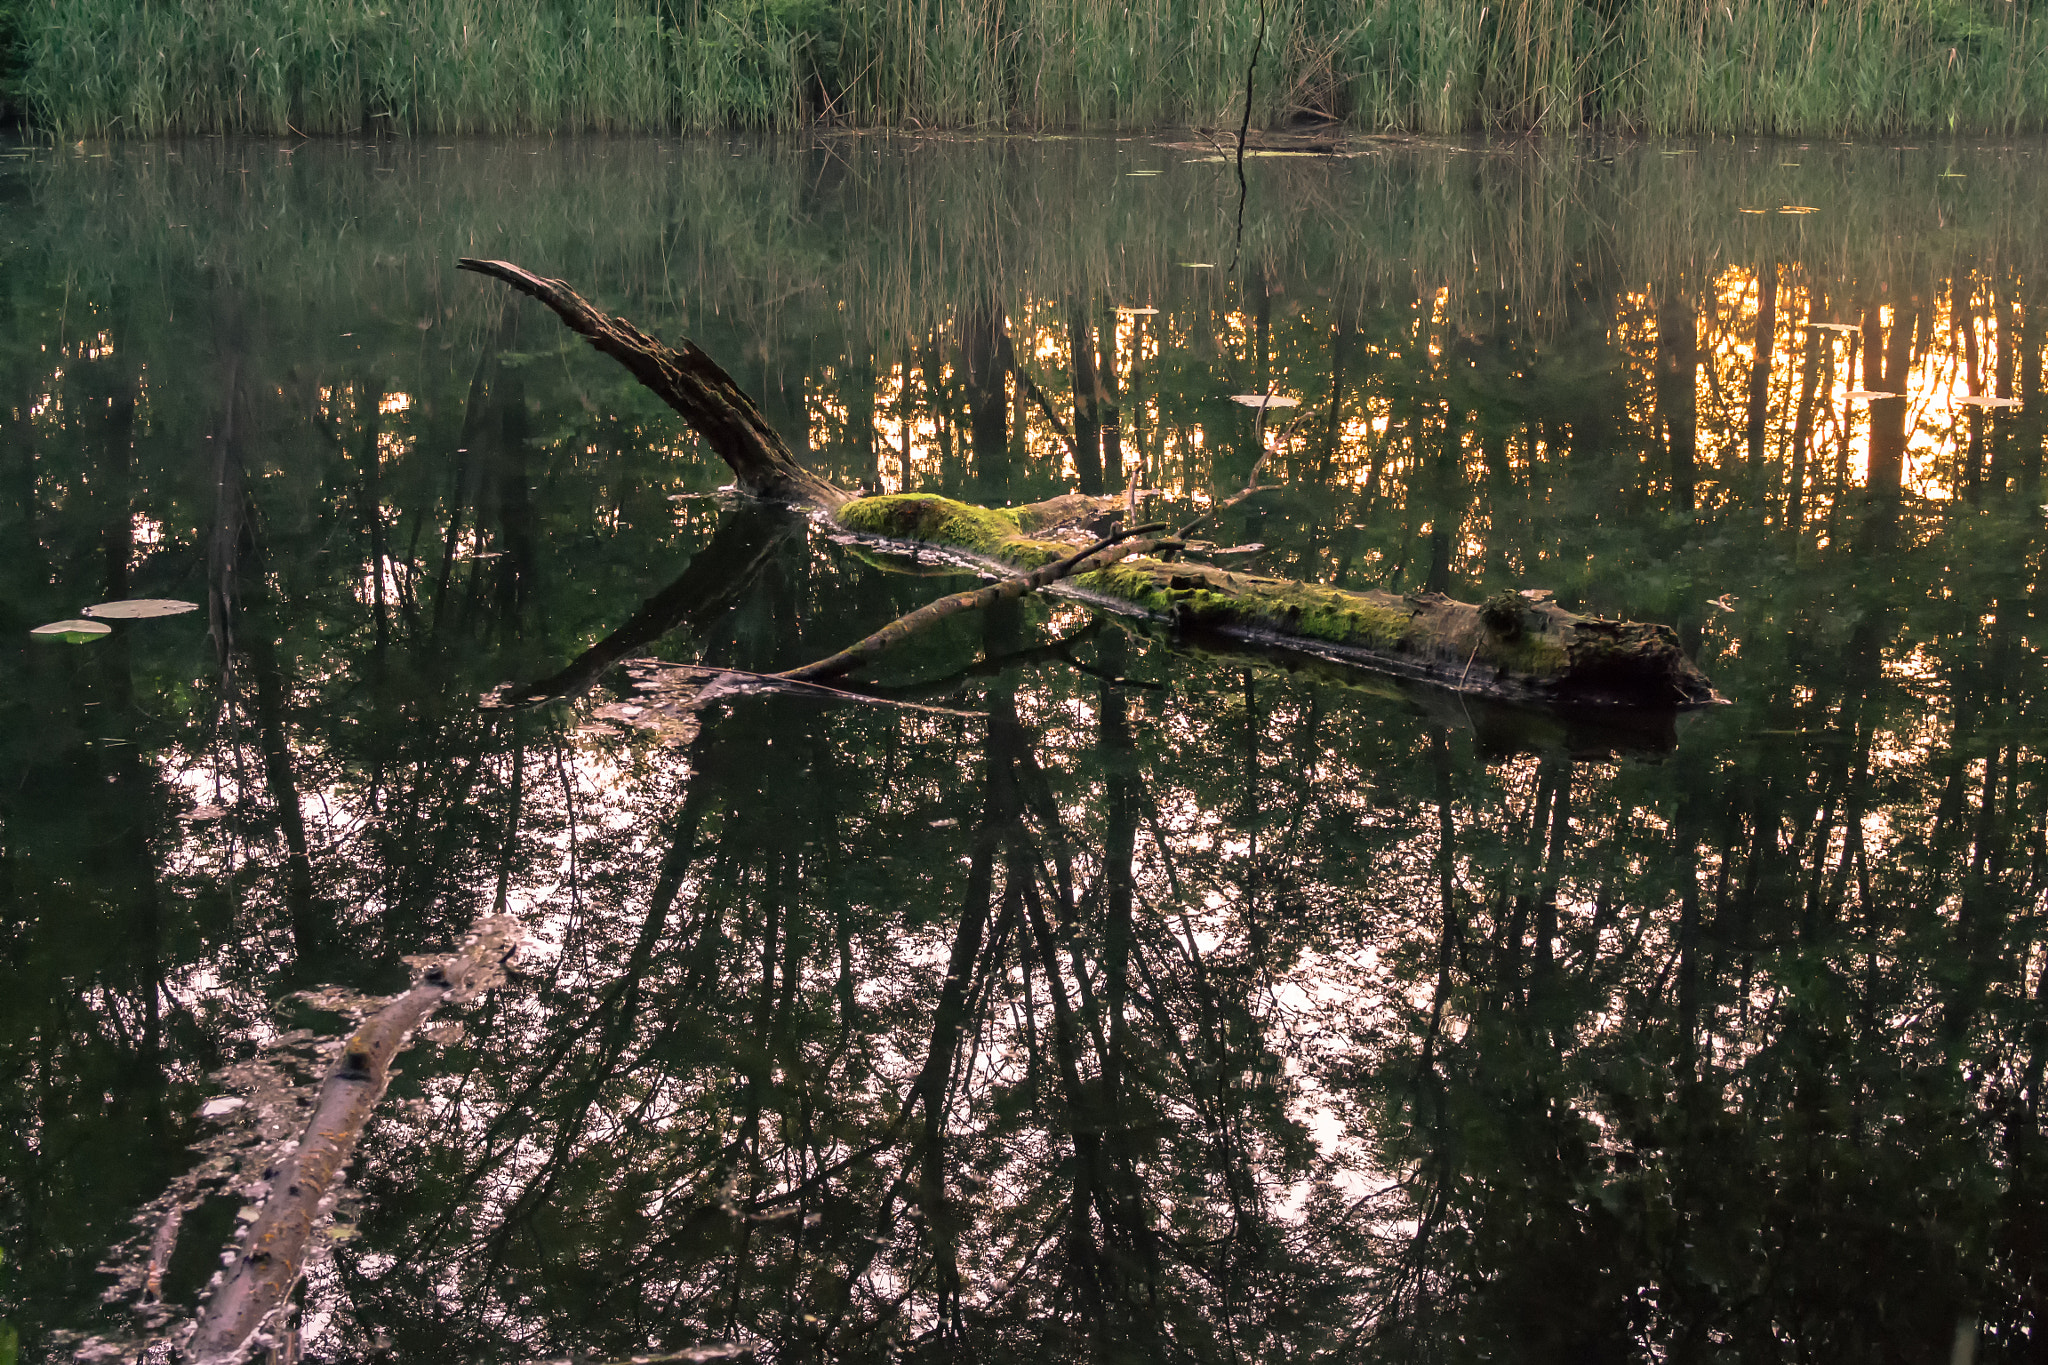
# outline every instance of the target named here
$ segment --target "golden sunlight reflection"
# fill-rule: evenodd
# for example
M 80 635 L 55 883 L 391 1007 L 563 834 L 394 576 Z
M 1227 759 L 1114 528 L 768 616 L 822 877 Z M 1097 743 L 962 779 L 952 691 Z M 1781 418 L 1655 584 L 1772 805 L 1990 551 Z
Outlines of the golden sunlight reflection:
M 1983 281 L 1966 277 L 1907 306 L 1849 300 L 1823 303 L 1796 267 L 1777 267 L 1769 318 L 1762 305 L 1767 281 L 1749 266 L 1729 266 L 1716 277 L 1701 306 L 1701 363 L 1695 388 L 1703 468 L 1727 484 L 1742 478 L 1750 432 L 1763 432 L 1762 455 L 1779 478 L 1801 470 L 1801 499 L 1822 514 L 1846 492 L 1896 489 L 1924 501 L 1950 498 L 1962 473 L 1959 454 L 2001 410 L 2018 405 L 2006 392 L 1991 392 L 1993 377 L 2010 372 L 2001 350 L 2008 344 Z M 1646 372 L 1654 368 L 1655 331 L 1634 338 Z M 1757 369 L 1760 341 L 1770 362 Z

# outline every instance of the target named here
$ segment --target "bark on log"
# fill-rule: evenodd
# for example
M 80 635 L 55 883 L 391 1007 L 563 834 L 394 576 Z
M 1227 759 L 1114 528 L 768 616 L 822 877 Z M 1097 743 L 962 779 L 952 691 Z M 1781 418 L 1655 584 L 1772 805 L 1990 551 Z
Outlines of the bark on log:
M 1506 700 L 1611 707 L 1684 708 L 1718 701 L 1706 677 L 1685 657 L 1674 631 L 1663 625 L 1605 620 L 1565 611 L 1540 590 L 1501 594 L 1477 605 L 1434 593 L 1357 592 L 1135 554 L 1062 585 L 1105 606 L 1244 641 L 1296 649 L 1328 659 Z M 1056 562 L 1116 525 L 1123 499 L 1072 494 L 1019 508 L 995 509 L 922 493 L 860 498 L 803 469 L 726 374 L 690 342 L 673 351 L 625 321 L 597 311 L 560 281 L 544 279 L 507 262 L 462 259 L 463 268 L 492 276 L 541 300 L 596 347 L 617 359 L 697 429 L 734 471 L 742 488 L 760 497 L 808 503 L 848 530 L 892 541 L 936 546 L 993 568 L 1032 571 Z
M 627 320 L 600 312 L 562 281 L 537 276 L 510 262 L 460 258 L 460 268 L 498 279 L 548 305 L 571 330 L 584 337 L 594 348 L 616 360 L 685 419 L 734 472 L 742 490 L 764 499 L 807 503 L 828 511 L 855 496 L 803 468 L 751 399 L 722 368 L 686 338 L 678 351 L 648 336 Z

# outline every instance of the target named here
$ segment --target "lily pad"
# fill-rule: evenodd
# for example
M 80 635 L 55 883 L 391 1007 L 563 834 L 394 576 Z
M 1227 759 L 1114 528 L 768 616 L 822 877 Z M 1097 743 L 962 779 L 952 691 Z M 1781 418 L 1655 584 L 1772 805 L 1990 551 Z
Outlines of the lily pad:
M 144 619 L 179 615 L 197 610 L 197 603 L 172 599 L 129 599 L 92 605 L 83 609 L 86 616 L 102 619 Z
M 76 619 L 55 622 L 34 629 L 29 633 L 36 639 L 49 642 L 74 644 L 91 642 L 111 633 L 111 627 L 96 621 Z
M 1231 396 L 1232 401 L 1248 407 L 1264 409 L 1273 408 L 1291 408 L 1300 406 L 1300 400 L 1296 398 L 1277 394 L 1245 394 Z

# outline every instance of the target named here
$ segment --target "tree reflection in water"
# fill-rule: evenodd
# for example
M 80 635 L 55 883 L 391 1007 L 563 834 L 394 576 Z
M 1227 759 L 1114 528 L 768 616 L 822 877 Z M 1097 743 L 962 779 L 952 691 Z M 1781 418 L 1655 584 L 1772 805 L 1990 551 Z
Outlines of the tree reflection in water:
M 338 1030 L 329 984 L 377 994 L 494 908 L 531 926 L 522 974 L 415 1049 L 362 1153 L 346 1226 L 304 1293 L 309 1352 L 321 1360 L 515 1359 L 738 1338 L 773 1358 L 1936 1359 L 1981 1319 L 1983 1356 L 2027 1355 L 2044 1286 L 2039 598 L 2042 337 L 2029 171 L 1967 148 L 1972 200 L 1930 160 L 1842 151 L 1813 215 L 1737 214 L 1782 199 L 1770 153 L 1597 159 L 1414 150 L 1349 164 L 1260 167 L 1242 282 L 1191 269 L 1229 229 L 1201 168 L 1125 181 L 1113 145 L 823 146 L 735 160 L 716 149 L 605 143 L 432 150 L 223 144 L 25 157 L 7 175 L 0 412 L 6 590 L 5 985 L 0 995 L 0 1301 L 31 1349 L 124 1319 L 93 1270 L 183 1168 L 218 1068 Z M 1275 481 L 1204 530 L 1285 575 L 1472 595 L 1533 582 L 1591 609 L 1672 621 L 1735 705 L 1637 737 L 1179 644 L 1044 601 L 949 624 L 887 662 L 876 683 L 978 713 L 976 721 L 780 698 L 734 700 L 685 738 L 591 722 L 636 653 L 768 670 L 825 654 L 949 585 L 710 495 L 721 477 L 629 382 L 452 270 L 495 242 L 619 296 L 621 310 L 704 341 L 835 478 L 1021 500 L 1099 479 L 1204 499 Z M 91 648 L 28 646 L 25 629 L 107 596 L 203 596 L 209 616 L 140 623 Z M 188 1216 L 162 1294 L 188 1312 L 234 1219 L 231 1190 Z M 1272 386 L 1303 405 L 1264 439 L 1230 395 Z M 509 677 L 570 698 L 516 712 L 476 704 Z

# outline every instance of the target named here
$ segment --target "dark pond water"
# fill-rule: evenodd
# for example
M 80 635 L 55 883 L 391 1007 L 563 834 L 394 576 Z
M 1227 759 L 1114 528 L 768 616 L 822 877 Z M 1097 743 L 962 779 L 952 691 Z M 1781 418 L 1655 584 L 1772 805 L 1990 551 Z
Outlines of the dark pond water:
M 220 142 L 5 150 L 0 166 L 0 1307 L 28 1359 L 67 1359 L 88 1336 L 137 1359 L 188 1324 L 246 1199 L 353 1017 L 494 912 L 524 927 L 513 976 L 437 1019 L 402 1060 L 295 1312 L 309 1361 L 599 1359 L 733 1341 L 765 1360 L 1952 1360 L 2032 1358 L 2048 1291 L 2041 566 L 2048 241 L 2038 146 L 1379 146 L 1351 160 L 1255 158 L 1241 245 L 1231 167 L 1151 140 L 842 138 L 796 148 L 707 141 L 365 145 Z M 1571 606 L 1670 623 L 1733 704 L 1622 734 L 1172 640 L 1054 601 L 952 620 L 866 674 L 892 697 L 972 714 L 750 697 L 662 730 L 616 722 L 625 672 L 590 667 L 587 692 L 524 711 L 480 707 L 492 687 L 555 675 L 642 612 L 623 654 L 769 669 L 818 657 L 961 581 L 837 546 L 804 520 L 716 496 L 727 475 L 664 408 L 534 305 L 455 269 L 458 255 L 508 256 L 724 361 L 794 445 L 841 482 L 1005 501 L 1138 481 L 1183 507 L 1268 482 L 1204 531 L 1261 572 L 1461 596 L 1545 586 Z M 31 628 L 128 596 L 202 604 L 77 646 L 30 641 Z M 1271 390 L 1300 402 L 1262 427 L 1231 395 Z

